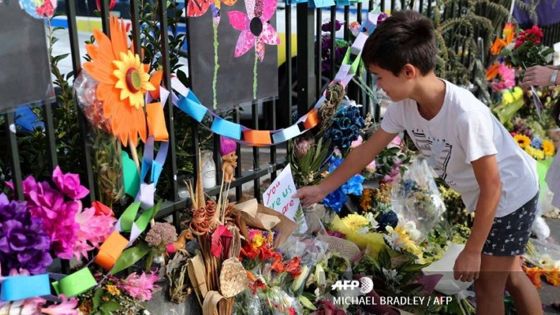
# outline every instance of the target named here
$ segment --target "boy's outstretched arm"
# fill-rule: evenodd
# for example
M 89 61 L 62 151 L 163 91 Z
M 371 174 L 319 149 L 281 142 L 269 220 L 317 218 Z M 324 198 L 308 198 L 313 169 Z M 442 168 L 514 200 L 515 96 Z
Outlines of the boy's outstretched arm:
M 398 134 L 389 133 L 380 128 L 365 142 L 356 148 L 352 149 L 342 164 L 331 174 L 318 185 L 302 187 L 293 197 L 300 199 L 304 207 L 322 201 L 326 195 L 333 191 L 344 183 L 352 176 L 359 172 L 375 158 L 394 138 Z
M 480 189 L 479 199 L 477 203 L 474 221 L 469 238 L 462 253 L 458 257 L 455 263 L 454 270 L 455 278 L 465 281 L 471 281 L 478 278 L 480 270 L 481 256 L 484 245 L 492 226 L 496 211 L 501 195 L 501 183 L 496 156 L 494 155 L 488 155 L 472 162 L 474 173 Z

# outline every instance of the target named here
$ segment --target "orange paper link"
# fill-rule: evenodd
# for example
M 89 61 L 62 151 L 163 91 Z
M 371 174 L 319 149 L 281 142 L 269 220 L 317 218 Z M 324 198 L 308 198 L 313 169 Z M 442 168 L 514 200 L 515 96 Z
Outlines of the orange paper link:
M 125 248 L 126 248 L 128 244 L 128 240 L 121 235 L 118 231 L 114 231 L 105 241 L 101 246 L 98 254 L 95 259 L 95 263 L 102 267 L 104 270 L 109 270 L 113 267 Z
M 160 96 L 160 91 L 159 87 L 160 87 L 163 75 L 163 71 L 162 70 L 158 70 L 158 71 L 153 72 L 149 80 L 155 88 L 155 90 L 151 91 L 149 91 L 150 95 L 153 99 L 158 99 Z
M 319 121 L 318 110 L 316 109 L 312 109 L 308 114 L 306 119 L 304 123 L 304 127 L 307 129 L 310 129 L 318 125 Z
M 154 141 L 168 141 L 168 137 L 169 138 L 164 117 L 163 108 L 159 102 L 151 103 L 146 106 L 148 126 L 149 128 L 149 135 L 154 137 Z
M 257 145 L 267 145 L 271 144 L 271 135 L 269 130 L 246 130 L 244 131 L 243 132 L 243 139 L 247 142 Z

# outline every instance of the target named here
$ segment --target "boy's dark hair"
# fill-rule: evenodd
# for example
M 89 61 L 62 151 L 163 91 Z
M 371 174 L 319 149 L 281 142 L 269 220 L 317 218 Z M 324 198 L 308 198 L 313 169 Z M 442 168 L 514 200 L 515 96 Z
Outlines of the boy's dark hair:
M 379 26 L 367 40 L 362 51 L 362 58 L 367 67 L 372 64 L 390 71 L 395 75 L 399 74 L 405 64 L 409 63 L 418 68 L 424 76 L 435 68 L 437 51 L 433 25 L 429 19 L 414 11 L 407 10 L 397 12 L 382 22 Z

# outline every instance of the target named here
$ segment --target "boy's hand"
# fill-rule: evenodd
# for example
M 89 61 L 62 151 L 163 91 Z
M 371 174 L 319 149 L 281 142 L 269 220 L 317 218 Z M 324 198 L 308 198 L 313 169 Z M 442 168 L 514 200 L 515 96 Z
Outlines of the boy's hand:
M 293 197 L 295 198 L 299 198 L 303 207 L 308 207 L 315 203 L 322 201 L 325 198 L 326 194 L 317 184 L 313 186 L 308 186 L 300 188 L 297 192 Z
M 463 250 L 456 259 L 454 267 L 454 277 L 456 280 L 460 280 L 464 282 L 469 282 L 478 279 L 480 270 L 481 260 L 481 254 L 476 252 Z

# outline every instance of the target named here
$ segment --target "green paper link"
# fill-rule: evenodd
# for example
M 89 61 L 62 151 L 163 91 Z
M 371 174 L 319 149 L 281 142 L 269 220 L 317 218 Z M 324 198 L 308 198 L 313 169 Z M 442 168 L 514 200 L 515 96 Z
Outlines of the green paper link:
M 342 64 L 346 64 L 351 65 L 351 72 L 352 74 L 356 74 L 361 63 L 361 52 L 357 55 L 353 61 L 350 60 L 352 47 L 348 47 L 342 62 Z
M 141 234 L 146 228 L 149 223 L 155 216 L 159 210 L 160 206 L 159 202 L 158 204 L 142 213 L 136 222 L 136 224 Z
M 142 258 L 150 251 L 150 247 L 146 243 L 142 242 L 139 244 L 124 251 L 118 259 L 113 268 L 111 269 L 110 274 L 114 275 L 115 274 L 133 265 Z
M 122 214 L 119 220 L 120 222 L 120 230 L 124 232 L 130 232 L 134 221 L 138 212 L 141 202 L 139 201 L 132 203 Z
M 51 283 L 57 294 L 63 294 L 68 297 L 76 296 L 88 290 L 96 285 L 97 283 L 90 270 L 86 267 L 65 277 L 59 281 Z
M 126 194 L 132 197 L 136 196 L 140 187 L 140 175 L 137 168 L 135 163 L 129 156 L 127 152 L 121 151 L 122 168 L 124 189 Z

